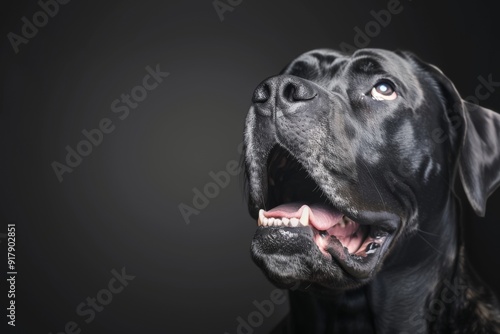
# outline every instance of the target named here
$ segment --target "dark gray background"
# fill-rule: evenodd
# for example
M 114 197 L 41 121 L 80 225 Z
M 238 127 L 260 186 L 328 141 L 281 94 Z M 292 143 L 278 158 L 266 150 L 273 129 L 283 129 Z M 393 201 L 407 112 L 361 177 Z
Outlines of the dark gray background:
M 300 53 L 318 47 L 337 48 L 342 41 L 353 45 L 355 25 L 364 30 L 365 24 L 373 19 L 369 11 L 386 9 L 388 1 L 244 1 L 220 21 L 211 1 L 73 1 L 60 7 L 59 13 L 15 54 L 6 36 L 8 32 L 20 33 L 23 15 L 31 18 L 40 8 L 35 1 L 14 1 L 2 5 L 2 67 L 3 91 L 0 118 L 1 153 L 0 204 L 1 233 L 6 233 L 6 223 L 17 222 L 17 324 L 15 333 L 60 333 L 68 321 L 76 321 L 86 333 L 236 333 L 238 315 L 245 318 L 255 309 L 251 301 L 267 299 L 274 288 L 251 262 L 248 248 L 256 225 L 246 212 L 241 179 L 237 176 L 187 225 L 177 209 L 181 202 L 192 206 L 193 188 L 199 189 L 212 180 L 207 173 L 224 170 L 228 161 L 240 159 L 236 148 L 242 139 L 243 125 L 253 89 L 263 79 L 277 72 Z M 369 47 L 410 50 L 442 69 L 454 82 L 463 96 L 473 95 L 480 75 L 500 81 L 498 29 L 498 16 L 494 6 L 480 0 L 476 2 L 400 0 L 403 8 L 379 34 L 371 39 Z M 487 219 L 467 219 L 466 234 L 473 263 L 496 290 L 500 292 L 498 264 L 500 197 L 498 193 L 490 199 Z M 88 157 L 59 183 L 50 165 L 54 160 L 64 162 L 66 144 L 74 148 L 82 138 L 81 130 L 95 128 L 103 117 L 112 119 L 116 127 Z M 142 82 L 146 66 L 158 65 L 170 74 L 123 122 L 109 109 L 112 101 Z M 75 312 L 76 306 L 106 287 L 112 276 L 110 270 L 123 268 L 136 278 L 88 325 Z M 266 333 L 288 310 L 283 304 L 254 333 Z M 496 90 L 482 105 L 500 111 L 500 95 Z M 0 239 L 1 259 L 6 262 L 6 239 Z M 0 296 L 7 293 L 3 275 Z M 6 274 L 5 264 L 0 262 L 0 275 Z M 2 327 L 7 322 L 2 310 Z

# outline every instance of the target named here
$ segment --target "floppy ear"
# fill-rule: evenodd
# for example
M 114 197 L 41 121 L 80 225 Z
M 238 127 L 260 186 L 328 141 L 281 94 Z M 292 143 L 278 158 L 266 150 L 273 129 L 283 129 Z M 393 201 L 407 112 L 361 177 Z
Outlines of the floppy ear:
M 462 183 L 468 199 L 477 215 L 484 216 L 486 208 L 486 203 L 487 199 L 495 190 L 500 184 L 500 115 L 488 109 L 473 104 L 468 102 L 463 102 L 465 124 L 466 130 L 462 148 L 459 160 L 459 171 Z
M 500 115 L 490 110 L 468 102 L 462 99 L 451 81 L 435 66 L 425 63 L 412 54 L 404 52 L 399 54 L 411 59 L 432 76 L 442 93 L 446 107 L 449 119 L 459 118 L 460 122 L 454 122 L 450 135 L 453 140 L 458 140 L 458 172 L 467 197 L 476 214 L 484 217 L 487 199 L 500 184 Z

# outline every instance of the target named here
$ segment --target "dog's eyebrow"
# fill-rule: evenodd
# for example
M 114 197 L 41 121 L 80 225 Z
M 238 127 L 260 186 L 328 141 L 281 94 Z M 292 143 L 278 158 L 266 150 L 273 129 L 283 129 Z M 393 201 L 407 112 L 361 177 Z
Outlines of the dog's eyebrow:
M 358 57 L 353 59 L 349 65 L 349 69 L 356 73 L 371 74 L 380 74 L 385 72 L 379 61 L 380 60 L 375 59 L 371 56 L 364 56 Z

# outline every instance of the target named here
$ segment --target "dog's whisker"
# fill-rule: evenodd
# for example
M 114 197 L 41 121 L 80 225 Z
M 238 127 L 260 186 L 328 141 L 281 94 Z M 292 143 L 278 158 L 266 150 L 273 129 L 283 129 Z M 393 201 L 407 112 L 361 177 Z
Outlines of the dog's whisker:
M 443 254 L 444 254 L 443 252 L 438 249 L 427 240 L 426 239 L 426 238 L 422 236 L 423 235 L 417 233 L 418 236 L 425 242 L 434 250 L 438 253 L 442 255 Z
M 417 228 L 417 232 L 418 231 L 422 233 L 426 233 L 425 234 L 437 237 L 441 236 L 438 234 L 425 231 L 419 228 Z
M 375 188 L 382 202 L 384 209 L 385 212 L 386 210 L 386 205 L 380 192 L 370 171 L 366 165 L 361 161 L 360 161 L 361 163 L 366 169 L 369 175 L 373 185 Z

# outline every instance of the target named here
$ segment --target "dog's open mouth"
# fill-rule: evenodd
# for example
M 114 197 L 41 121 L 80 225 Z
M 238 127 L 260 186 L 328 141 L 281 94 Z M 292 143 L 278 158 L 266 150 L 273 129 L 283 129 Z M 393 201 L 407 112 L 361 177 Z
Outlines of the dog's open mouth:
M 312 204 L 308 205 L 300 202 L 294 202 L 280 205 L 268 211 L 260 210 L 258 222 L 258 226 L 269 227 L 300 227 L 309 226 L 312 230 L 314 234 L 314 240 L 321 252 L 327 256 L 332 256 L 328 251 L 336 248 L 339 244 L 348 251 L 350 255 L 361 256 L 365 256 L 375 253 L 380 246 L 384 242 L 385 238 L 384 233 L 372 234 L 370 233 L 372 229 L 370 226 L 360 225 L 332 207 L 324 204 Z
M 325 257 L 339 262 L 344 269 L 353 274 L 361 269 L 357 264 L 363 263 L 367 265 L 379 253 L 388 247 L 383 247 L 389 238 L 391 229 L 385 224 L 376 219 L 371 221 L 365 217 L 353 217 L 344 213 L 328 200 L 319 187 L 302 165 L 286 150 L 277 144 L 271 151 L 268 158 L 267 173 L 268 192 L 265 206 L 268 210 L 260 209 L 258 219 L 259 232 L 272 236 L 273 241 L 281 236 L 300 235 L 312 238 L 317 247 Z M 290 237 L 283 242 L 290 243 Z

